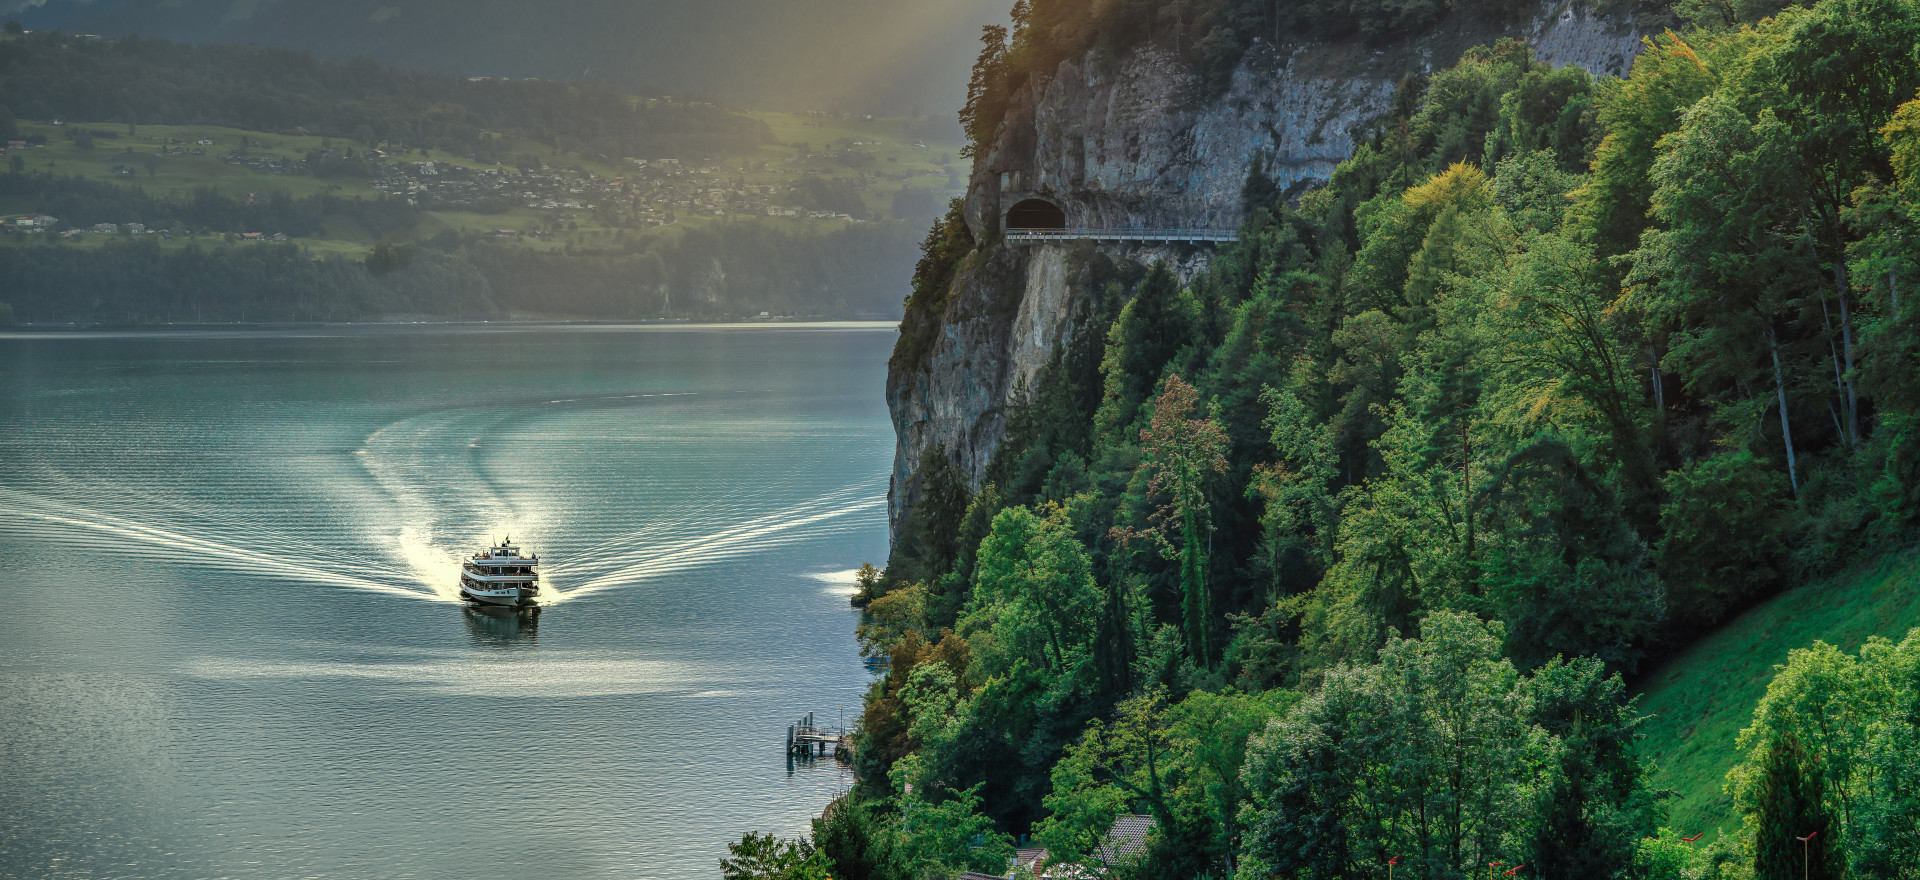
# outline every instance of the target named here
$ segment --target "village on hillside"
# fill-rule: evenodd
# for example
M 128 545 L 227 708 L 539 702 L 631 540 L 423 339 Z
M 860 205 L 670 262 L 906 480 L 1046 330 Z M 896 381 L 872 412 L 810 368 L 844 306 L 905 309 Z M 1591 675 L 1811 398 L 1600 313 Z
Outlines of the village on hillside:
M 909 137 L 844 136 L 816 147 L 804 142 L 771 145 L 750 156 L 648 157 L 566 156 L 528 151 L 499 164 L 399 145 L 353 146 L 300 132 L 288 137 L 228 130 L 200 135 L 159 126 L 143 127 L 137 140 L 106 129 L 53 119 L 43 124 L 22 123 L 26 138 L 9 141 L 0 156 L 14 171 L 85 177 L 188 196 L 180 179 L 190 179 L 250 204 L 278 192 L 397 198 L 410 207 L 447 216 L 447 225 L 500 239 L 552 240 L 556 234 L 595 229 L 603 233 L 671 226 L 689 220 L 752 217 L 853 223 L 887 219 L 924 220 L 964 189 L 966 164 L 951 157 L 952 147 Z M 76 240 L 108 235 L 157 235 L 163 241 L 212 232 L 176 223 L 150 230 L 140 217 L 70 218 L 0 198 L 0 233 Z M 236 241 L 288 241 L 286 230 L 264 229 L 233 233 Z M 855 119 L 834 133 L 873 127 Z M 796 115 L 795 127 L 821 124 Z

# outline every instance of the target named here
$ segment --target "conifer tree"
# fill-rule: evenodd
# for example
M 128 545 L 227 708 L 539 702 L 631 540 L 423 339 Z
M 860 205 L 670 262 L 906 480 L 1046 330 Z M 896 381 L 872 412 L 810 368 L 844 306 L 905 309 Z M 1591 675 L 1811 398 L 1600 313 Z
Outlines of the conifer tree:
M 1146 451 L 1145 466 L 1152 469 L 1151 491 L 1165 493 L 1171 500 L 1156 518 L 1177 529 L 1180 544 L 1176 547 L 1164 537 L 1164 528 L 1155 534 L 1165 556 L 1178 562 L 1183 601 L 1183 625 L 1191 653 L 1201 665 L 1210 664 L 1213 652 L 1211 642 L 1212 611 L 1206 576 L 1206 534 L 1211 528 L 1205 481 L 1226 469 L 1226 435 L 1208 418 L 1190 418 L 1197 403 L 1197 391 L 1177 375 L 1172 375 L 1156 402 L 1151 425 L 1140 433 Z
M 1755 795 L 1755 812 L 1750 821 L 1754 834 L 1755 880 L 1840 880 L 1844 873 L 1832 844 L 1833 821 L 1825 805 L 1825 788 L 1812 759 L 1792 734 L 1782 734 L 1776 737 L 1770 748 Z M 1808 841 L 1798 839 L 1814 834 Z

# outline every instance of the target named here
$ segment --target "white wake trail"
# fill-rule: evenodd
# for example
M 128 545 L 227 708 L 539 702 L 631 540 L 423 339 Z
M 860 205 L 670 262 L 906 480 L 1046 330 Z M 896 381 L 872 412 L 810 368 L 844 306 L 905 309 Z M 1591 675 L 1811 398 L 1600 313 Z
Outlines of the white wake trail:
M 657 550 L 628 550 L 608 556 L 597 555 L 616 547 L 630 547 L 646 537 L 668 531 L 677 526 L 684 526 L 690 516 L 678 521 L 651 524 L 636 531 L 613 537 L 573 551 L 580 557 L 594 559 L 599 566 L 615 565 L 655 555 Z M 825 494 L 798 505 L 761 515 L 736 524 L 732 530 L 749 529 L 775 523 L 853 499 L 870 499 L 873 490 L 865 487 L 848 487 Z M 698 507 L 685 509 L 686 514 L 697 514 L 726 507 L 715 501 L 711 501 Z M 729 534 L 731 530 L 718 533 L 723 536 Z
M 791 510 L 756 518 L 740 525 L 711 534 L 682 539 L 672 543 L 592 562 L 584 568 L 599 569 L 602 573 L 568 589 L 559 598 L 575 598 L 702 566 L 719 560 L 747 555 L 768 546 L 775 546 L 807 537 L 806 527 L 884 507 L 885 498 L 869 498 L 852 503 L 835 503 L 827 510 L 820 510 L 818 501 L 808 507 L 812 512 Z M 823 498 L 830 498 L 844 493 L 834 493 Z
M 136 525 L 141 522 L 168 522 L 170 530 L 183 534 L 191 532 L 216 532 L 231 546 L 234 541 L 249 540 L 261 545 L 290 545 L 302 540 L 258 525 L 257 518 L 211 510 L 202 502 L 169 496 L 164 489 L 148 488 L 138 497 L 114 496 L 93 490 L 96 484 L 82 481 L 53 470 L 36 476 L 35 482 L 64 490 L 60 494 L 68 498 L 95 499 L 110 504 L 119 514 L 116 518 L 123 523 Z M 367 569 L 384 568 L 388 563 L 346 547 L 329 547 L 329 557 L 337 563 Z M 59 501 L 35 495 L 45 506 L 85 512 L 84 516 L 94 516 L 89 507 L 69 501 Z
M 195 537 L 158 526 L 140 524 L 112 515 L 0 487 L 0 498 L 15 516 L 120 539 L 139 546 L 194 554 L 184 562 L 206 564 L 243 573 L 271 575 L 309 583 L 320 583 L 414 599 L 438 599 L 442 597 L 416 589 L 314 566 L 309 557 L 276 554 Z
M 661 558 L 665 548 L 684 548 L 697 543 L 706 546 L 726 546 L 742 536 L 750 537 L 762 533 L 775 534 L 823 510 L 831 511 L 841 504 L 840 499 L 850 494 L 847 490 L 839 490 L 784 509 L 766 513 L 741 521 L 718 531 L 680 537 L 665 543 L 657 543 L 614 554 L 597 556 L 589 551 L 576 553 L 579 558 L 591 560 L 590 569 L 623 569 L 636 563 L 655 561 Z M 687 525 L 685 521 L 662 525 Z
M 363 468 L 401 511 L 399 533 L 376 536 L 391 543 L 395 553 L 420 581 L 445 600 L 458 601 L 458 588 L 452 573 L 459 569 L 460 554 L 445 549 L 441 531 L 459 533 L 464 539 L 470 524 L 481 523 L 510 532 L 526 530 L 512 508 L 470 458 L 475 441 L 494 426 L 493 422 L 470 424 L 486 417 L 499 418 L 498 414 L 451 411 L 419 415 L 390 424 L 369 435 L 355 455 Z M 431 473 L 462 488 L 451 499 L 433 497 L 421 476 Z M 446 528 L 449 505 L 459 507 L 458 525 Z M 456 445 L 448 439 L 458 433 L 471 438 Z

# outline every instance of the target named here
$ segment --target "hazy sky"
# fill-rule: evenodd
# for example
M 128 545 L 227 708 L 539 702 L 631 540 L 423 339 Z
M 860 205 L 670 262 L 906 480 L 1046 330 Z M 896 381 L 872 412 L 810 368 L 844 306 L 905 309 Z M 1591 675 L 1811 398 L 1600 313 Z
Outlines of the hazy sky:
M 632 88 L 704 91 L 741 106 L 798 109 L 866 110 L 891 114 L 914 110 L 950 116 L 959 108 L 981 25 L 1004 20 L 1012 0 L 0 0 L 0 9 L 33 28 L 56 28 L 115 37 L 131 33 L 190 41 L 217 41 L 291 46 L 334 56 L 366 55 L 386 64 L 461 74 L 600 80 Z

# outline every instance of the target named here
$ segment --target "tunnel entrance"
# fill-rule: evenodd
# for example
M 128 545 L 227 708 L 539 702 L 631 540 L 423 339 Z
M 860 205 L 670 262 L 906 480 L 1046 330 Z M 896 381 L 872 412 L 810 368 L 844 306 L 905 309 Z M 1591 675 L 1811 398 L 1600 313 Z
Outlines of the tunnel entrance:
M 1067 228 L 1067 219 L 1063 209 L 1043 199 L 1035 198 L 1028 198 L 1015 203 L 1007 213 L 1004 228 L 1011 230 L 1058 230 Z

